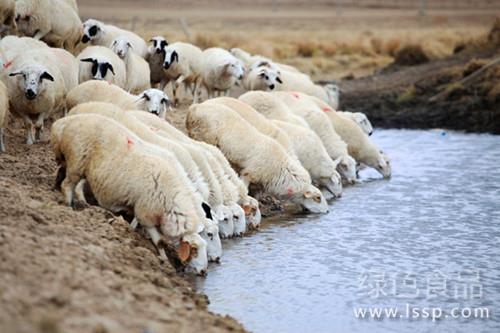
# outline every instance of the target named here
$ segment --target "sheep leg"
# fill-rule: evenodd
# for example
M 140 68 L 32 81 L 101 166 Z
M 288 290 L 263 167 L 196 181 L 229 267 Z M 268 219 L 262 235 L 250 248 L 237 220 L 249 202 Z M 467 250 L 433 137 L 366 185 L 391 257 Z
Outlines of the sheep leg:
M 199 90 L 201 83 L 201 79 L 199 78 L 197 79 L 196 79 L 192 85 L 193 103 L 198 103 L 200 96 L 200 90 Z
M 85 208 L 89 206 L 86 200 L 84 193 L 84 188 L 86 181 L 83 177 L 77 184 L 74 191 L 75 191 L 75 196 L 76 200 L 73 205 L 75 209 L 81 209 Z
M 35 139 L 36 141 L 40 141 L 42 136 L 43 131 L 44 119 L 44 115 L 42 114 L 40 114 L 35 124 Z
M 174 106 L 176 106 L 179 104 L 179 100 L 177 98 L 177 90 L 181 84 L 182 83 L 184 82 L 185 78 L 182 74 L 173 84 L 172 87 L 173 94 Z
M 67 175 L 61 185 L 61 189 L 63 193 L 64 197 L 64 201 L 67 206 L 72 206 L 73 202 L 73 197 L 75 190 L 75 188 L 80 179 L 79 178 L 78 176 L 69 176 Z
M 139 222 L 137 218 L 135 216 L 134 218 L 130 224 L 130 226 L 134 231 L 138 226 Z
M 165 250 L 164 245 L 162 241 L 161 236 L 157 230 L 156 227 L 147 227 L 146 230 L 150 237 L 157 250 L 159 253 L 160 260 L 164 261 L 164 262 L 168 260 Z
M 3 128 L 0 128 L 0 152 L 4 152 L 6 151 L 4 143 L 4 139 Z
M 26 142 L 27 145 L 31 145 L 34 143 L 33 130 L 33 125 L 30 119 L 26 124 L 27 137 Z

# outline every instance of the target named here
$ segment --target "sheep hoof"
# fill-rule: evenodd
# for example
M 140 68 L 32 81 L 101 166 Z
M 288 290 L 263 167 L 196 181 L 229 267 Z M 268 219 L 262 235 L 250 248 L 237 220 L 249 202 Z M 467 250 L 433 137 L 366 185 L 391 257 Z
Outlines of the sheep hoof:
M 81 201 L 74 201 L 72 204 L 72 208 L 75 210 L 83 210 L 89 207 L 90 206 L 86 203 Z

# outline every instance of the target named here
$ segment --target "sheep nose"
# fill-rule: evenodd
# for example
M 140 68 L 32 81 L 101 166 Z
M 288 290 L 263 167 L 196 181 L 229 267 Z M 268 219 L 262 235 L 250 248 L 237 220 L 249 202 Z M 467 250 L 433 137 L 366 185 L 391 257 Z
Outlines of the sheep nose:
M 159 111 L 157 110 L 151 110 L 150 113 L 157 115 L 159 115 Z
M 241 75 L 237 78 L 240 80 L 244 79 L 243 78 L 243 75 Z
M 160 54 L 162 50 L 158 48 L 154 51 L 158 54 Z
M 270 88 L 272 91 L 275 87 L 275 86 L 274 84 L 270 85 L 269 89 Z
M 372 132 L 370 132 L 369 135 L 370 136 L 374 133 Z
M 206 270 L 202 270 L 199 272 L 199 276 L 204 277 L 208 276 L 207 275 L 207 271 Z
M 87 35 L 83 35 L 82 39 L 80 40 L 84 43 L 87 43 L 90 39 Z
M 26 98 L 30 100 L 33 100 L 36 96 L 35 92 L 33 90 L 29 89 L 28 89 L 25 94 Z

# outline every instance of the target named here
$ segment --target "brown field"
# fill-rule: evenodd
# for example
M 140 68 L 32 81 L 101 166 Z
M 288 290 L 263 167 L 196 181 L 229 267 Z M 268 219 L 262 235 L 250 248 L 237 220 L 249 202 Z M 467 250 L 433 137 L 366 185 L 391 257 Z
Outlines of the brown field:
M 338 79 L 347 76 L 360 76 L 370 74 L 375 70 L 392 62 L 394 55 L 405 46 L 413 44 L 421 45 L 426 53 L 433 59 L 449 56 L 456 45 L 485 33 L 500 10 L 498 6 L 486 9 L 481 7 L 493 5 L 490 1 L 475 2 L 475 9 L 444 8 L 427 10 L 425 16 L 420 16 L 417 8 L 391 8 L 343 7 L 339 10 L 334 1 L 277 1 L 274 7 L 271 0 L 246 1 L 238 0 L 201 1 L 195 0 L 178 2 L 167 0 L 111 1 L 79 0 L 82 19 L 93 17 L 136 31 L 146 38 L 156 35 L 164 35 L 169 41 L 188 40 L 202 47 L 220 46 L 225 48 L 240 47 L 254 53 L 258 53 L 298 67 L 318 80 Z M 374 1 L 378 4 L 394 5 L 395 1 Z M 182 28 L 181 21 L 186 22 L 187 29 Z M 358 1 L 370 5 L 368 1 Z

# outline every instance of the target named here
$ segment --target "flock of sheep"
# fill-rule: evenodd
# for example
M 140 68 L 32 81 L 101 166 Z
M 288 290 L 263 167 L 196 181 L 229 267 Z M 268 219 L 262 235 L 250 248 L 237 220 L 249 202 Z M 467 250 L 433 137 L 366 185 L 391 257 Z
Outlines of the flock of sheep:
M 137 34 L 91 19 L 81 23 L 75 0 L 0 0 L 0 120 L 0 150 L 5 151 L 3 128 L 7 111 L 25 121 L 28 145 L 42 138 L 45 118 L 59 114 L 65 116 L 52 123 L 50 141 L 59 167 L 56 182 L 68 206 L 85 206 L 90 198 L 106 209 L 128 218 L 132 228 L 141 227 L 151 239 L 163 260 L 167 258 L 165 248 L 174 248 L 187 270 L 204 276 L 209 261 L 219 261 L 222 254 L 221 239 L 241 235 L 259 226 L 261 218 L 258 200 L 249 195 L 249 185 L 253 194 L 267 194 L 292 203 L 311 213 L 324 213 L 328 211 L 327 201 L 341 196 L 343 183 L 354 184 L 360 167 L 371 167 L 390 178 L 391 169 L 388 157 L 379 150 L 369 138 L 373 128 L 367 118 L 361 113 L 338 112 L 338 88 L 334 85 L 323 87 L 313 83 L 309 76 L 292 67 L 237 49 L 210 48 L 203 51 L 191 44 L 179 42 L 169 44 L 164 37 L 152 37 L 150 46 Z M 193 100 L 186 118 L 187 135 L 167 122 L 165 116 L 177 104 L 180 86 Z M 237 98 L 227 97 L 236 85 L 246 91 Z M 171 83 L 173 103 L 164 90 Z

